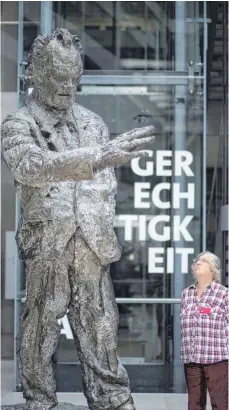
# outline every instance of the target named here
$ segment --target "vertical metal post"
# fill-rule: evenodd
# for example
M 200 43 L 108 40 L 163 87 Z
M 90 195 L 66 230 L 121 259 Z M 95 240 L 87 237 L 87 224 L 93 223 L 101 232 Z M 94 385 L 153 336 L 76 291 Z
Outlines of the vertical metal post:
M 223 125 L 223 167 L 223 190 L 222 194 L 223 198 L 223 205 L 228 205 L 228 56 L 227 58 L 228 50 L 228 5 L 226 1 L 223 4 Z
M 40 24 L 41 30 L 41 34 L 48 34 L 52 32 L 53 22 L 53 14 L 52 10 L 53 2 L 49 0 L 45 1 L 41 1 L 41 26 Z
M 175 5 L 175 70 L 184 72 L 187 68 L 187 46 L 186 23 L 186 2 L 182 1 L 177 1 Z M 186 111 L 187 85 L 176 85 L 175 88 L 175 141 L 174 146 L 175 152 L 181 150 L 185 150 L 186 146 Z M 182 392 L 184 384 L 184 379 L 183 370 L 180 361 L 180 310 L 179 305 L 174 305 L 174 312 L 173 322 L 174 332 L 174 346 L 173 350 L 174 354 L 173 382 L 175 391 Z M 184 241 L 182 238 L 179 242 L 177 241 L 173 244 L 175 253 L 174 258 L 174 276 L 173 280 L 174 298 L 180 298 L 182 292 L 184 288 L 184 274 L 182 274 L 181 255 L 176 255 L 176 247 L 184 248 Z M 186 208 L 185 201 L 181 200 L 180 208 L 173 210 L 173 216 L 178 215 L 183 219 L 187 213 Z M 172 182 L 179 183 L 181 192 L 185 192 L 185 175 L 175 176 L 174 177 Z
M 208 37 L 207 32 L 208 28 L 207 23 L 207 3 L 208 2 L 204 1 L 204 56 L 203 77 L 204 75 L 203 82 L 203 135 L 202 158 L 202 197 L 202 251 L 206 251 L 206 238 L 207 234 L 206 227 L 206 216 L 207 214 L 206 209 L 206 176 L 207 172 L 206 155 L 206 142 L 207 134 L 206 136 L 207 124 L 207 59 Z
M 16 254 L 15 261 L 15 283 L 14 306 L 14 378 L 13 387 L 16 392 L 19 378 L 19 374 L 17 365 L 16 348 L 16 337 L 18 333 L 19 325 L 19 315 L 20 303 L 18 300 L 18 295 L 20 290 L 21 278 L 21 262 L 18 257 Z M 23 72 L 23 49 L 24 51 L 23 42 L 23 35 L 24 13 L 24 2 L 20 1 L 18 5 L 18 51 L 17 62 L 18 66 L 17 73 L 17 104 L 19 109 L 22 105 L 21 84 Z M 15 199 L 15 230 L 16 232 L 20 217 L 20 203 L 16 194 Z
M 115 65 L 116 63 L 115 69 L 118 70 L 120 69 L 120 61 L 121 43 L 121 38 L 120 25 L 121 7 L 120 1 L 116 1 L 115 3 L 114 1 L 115 6 L 114 11 L 115 9 L 115 19 L 116 24 L 114 30 L 115 28 L 115 47 L 116 51 L 115 56 L 116 57 L 115 62 L 116 60 Z
M 223 136 L 222 171 L 222 182 L 223 180 L 222 189 L 222 193 L 223 205 L 228 205 L 228 59 L 227 55 L 228 51 L 228 3 L 223 1 L 223 117 Z M 227 280 L 226 276 L 228 273 L 228 232 L 226 231 L 221 232 L 222 238 L 222 283 L 224 286 L 227 284 Z

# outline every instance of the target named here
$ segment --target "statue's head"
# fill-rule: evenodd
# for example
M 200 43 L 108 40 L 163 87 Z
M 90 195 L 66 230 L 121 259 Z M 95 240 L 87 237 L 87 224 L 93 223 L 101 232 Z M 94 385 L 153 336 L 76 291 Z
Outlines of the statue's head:
M 80 81 L 83 70 L 82 57 L 82 48 L 80 40 L 77 35 L 72 35 L 65 29 L 56 29 L 52 34 L 44 35 L 39 35 L 34 41 L 28 56 L 28 64 L 25 73 L 25 81 L 31 86 L 33 86 L 40 101 L 47 106 L 62 109 L 67 109 L 74 103 L 77 85 Z

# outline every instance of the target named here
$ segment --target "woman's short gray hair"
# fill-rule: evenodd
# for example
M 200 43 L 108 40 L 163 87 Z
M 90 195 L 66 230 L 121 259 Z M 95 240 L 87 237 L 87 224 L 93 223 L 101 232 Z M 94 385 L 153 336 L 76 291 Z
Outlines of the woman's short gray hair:
M 196 279 L 195 272 L 195 265 L 196 263 L 202 255 L 206 255 L 209 257 L 210 261 L 210 268 L 213 275 L 213 280 L 219 283 L 221 283 L 221 275 L 220 260 L 218 256 L 213 253 L 208 251 L 203 251 L 205 252 L 201 252 L 194 260 L 191 268 L 195 279 Z

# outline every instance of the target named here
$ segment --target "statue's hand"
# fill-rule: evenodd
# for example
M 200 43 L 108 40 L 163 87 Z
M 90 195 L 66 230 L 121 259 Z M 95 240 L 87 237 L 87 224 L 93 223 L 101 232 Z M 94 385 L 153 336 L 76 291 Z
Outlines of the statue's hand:
M 107 167 L 118 167 L 134 158 L 144 157 L 148 156 L 148 153 L 140 150 L 143 146 L 149 143 L 154 141 L 155 137 L 152 135 L 154 130 L 154 126 L 147 126 L 129 131 L 117 137 L 103 146 L 98 156 L 94 165 L 94 168 L 99 169 L 103 169 Z

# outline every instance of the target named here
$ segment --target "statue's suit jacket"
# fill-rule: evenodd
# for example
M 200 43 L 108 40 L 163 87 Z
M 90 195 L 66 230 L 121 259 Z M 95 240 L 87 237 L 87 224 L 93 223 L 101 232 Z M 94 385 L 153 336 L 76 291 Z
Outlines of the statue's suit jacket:
M 50 114 L 41 106 L 37 102 L 34 96 L 30 94 L 25 106 L 7 117 L 2 124 L 2 151 L 6 162 L 14 177 L 17 191 L 22 206 L 22 214 L 17 234 L 19 253 L 23 259 L 33 257 L 34 253 L 39 252 L 36 248 L 37 236 L 44 235 L 45 230 L 36 228 L 48 222 L 53 228 L 54 233 L 57 226 L 63 248 L 70 239 L 66 233 L 72 225 L 73 232 L 76 228 L 76 223 L 84 240 L 97 257 L 102 265 L 109 264 L 120 259 L 121 249 L 114 231 L 113 224 L 115 209 L 116 181 L 113 168 L 108 168 L 102 171 L 94 172 L 93 165 L 100 148 L 109 140 L 108 128 L 98 115 L 77 104 L 73 105 L 64 118 L 72 135 L 71 141 L 62 141 L 55 131 L 55 124 L 64 120 L 58 117 L 59 113 Z M 73 204 L 68 196 L 69 184 L 74 186 Z

